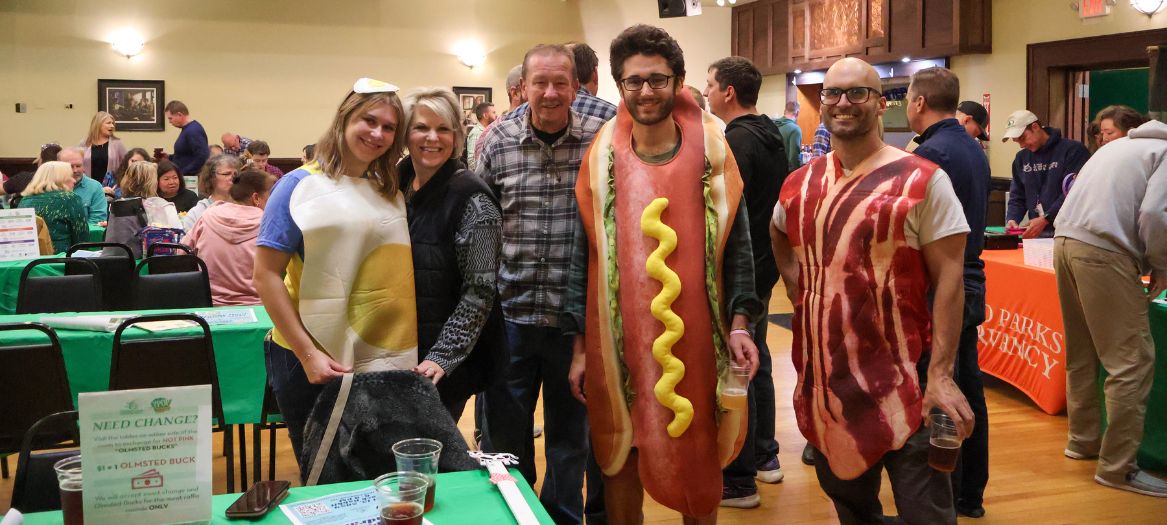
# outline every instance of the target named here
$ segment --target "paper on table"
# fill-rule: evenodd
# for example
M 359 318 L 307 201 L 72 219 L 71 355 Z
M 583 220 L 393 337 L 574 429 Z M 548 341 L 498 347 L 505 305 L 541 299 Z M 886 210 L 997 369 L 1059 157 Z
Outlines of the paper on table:
M 257 323 L 257 318 L 254 311 L 248 307 L 243 309 L 219 310 L 210 311 L 194 312 L 201 317 L 211 326 L 219 325 L 240 324 Z
M 280 505 L 280 509 L 294 525 L 379 525 L 381 521 L 377 495 L 374 488 L 371 486 L 367 488 L 328 495 L 304 501 Z M 427 519 L 423 519 L 423 525 L 435 525 Z
M 38 321 L 53 328 L 62 329 L 96 331 L 113 332 L 121 322 L 130 317 L 123 315 L 114 316 L 106 315 L 91 315 L 87 316 L 42 316 Z
M 479 451 L 472 451 L 468 454 L 488 469 L 491 482 L 496 484 L 516 521 L 520 525 L 539 525 L 538 521 L 530 507 L 526 502 L 514 479 L 507 470 L 505 464 L 517 464 L 517 458 L 512 454 L 503 453 L 497 454 L 486 453 Z
M 183 320 L 165 320 L 163 321 L 152 321 L 135 323 L 134 326 L 150 332 L 157 332 L 161 331 L 185 328 L 196 326 L 195 322 Z

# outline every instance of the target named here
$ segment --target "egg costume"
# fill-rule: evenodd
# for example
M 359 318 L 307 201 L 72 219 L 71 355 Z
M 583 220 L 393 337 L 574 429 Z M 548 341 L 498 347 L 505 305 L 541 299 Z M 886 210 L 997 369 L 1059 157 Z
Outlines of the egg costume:
M 680 129 L 681 144 L 674 158 L 661 164 L 648 164 L 638 157 L 632 146 L 632 117 L 622 102 L 616 115 L 597 134 L 581 166 L 575 193 L 588 246 L 587 296 L 584 334 L 586 354 L 585 391 L 595 459 L 606 476 L 616 476 L 624 470 L 634 446 L 643 489 L 655 500 L 687 516 L 702 517 L 715 514 L 722 497 L 721 469 L 737 456 L 746 433 L 746 410 L 722 408 L 720 380 L 729 365 L 728 326 L 731 315 L 723 301 L 725 288 L 722 279 L 725 246 L 741 199 L 743 184 L 723 133 L 712 116 L 700 110 L 687 92 L 677 94 L 672 117 Z
M 303 233 L 305 254 L 302 260 L 294 255 L 291 265 L 299 265 L 299 272 L 290 267 L 289 276 L 299 274 L 298 311 L 304 326 L 320 348 L 342 365 L 351 366 L 355 372 L 411 369 L 418 364 L 417 321 L 413 270 L 405 203 L 399 191 L 389 200 L 367 179 L 351 177 L 327 178 L 314 163 L 304 167 L 312 173 L 299 183 L 292 194 L 289 206 L 292 218 Z

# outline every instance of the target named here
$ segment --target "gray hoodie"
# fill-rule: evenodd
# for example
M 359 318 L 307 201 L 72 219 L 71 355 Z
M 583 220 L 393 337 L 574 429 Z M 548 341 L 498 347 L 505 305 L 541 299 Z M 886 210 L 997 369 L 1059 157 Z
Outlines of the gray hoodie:
M 1137 261 L 1142 273 L 1152 271 L 1161 275 L 1167 274 L 1167 124 L 1152 120 L 1129 132 L 1128 136 L 1109 143 L 1097 151 L 1081 169 L 1055 221 L 1056 237 L 1067 237 L 1111 251 L 1128 254 Z

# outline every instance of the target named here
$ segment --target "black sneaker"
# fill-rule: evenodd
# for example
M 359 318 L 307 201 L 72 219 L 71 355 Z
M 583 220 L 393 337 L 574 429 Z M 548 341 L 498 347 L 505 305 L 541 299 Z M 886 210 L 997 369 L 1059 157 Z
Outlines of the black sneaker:
M 734 508 L 751 509 L 760 506 L 760 497 L 758 496 L 756 487 L 738 487 L 724 486 L 720 506 Z
M 806 465 L 813 466 L 815 462 L 814 450 L 808 443 L 802 452 L 801 457 L 801 461 Z

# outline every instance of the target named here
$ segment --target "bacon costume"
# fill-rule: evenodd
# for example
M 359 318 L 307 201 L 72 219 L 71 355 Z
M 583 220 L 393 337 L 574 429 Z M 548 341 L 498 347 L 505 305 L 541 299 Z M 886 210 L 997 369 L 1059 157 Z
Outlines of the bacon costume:
M 710 115 L 701 111 L 687 92 L 677 95 L 672 116 L 682 133 L 678 154 L 663 164 L 648 164 L 638 157 L 632 146 L 632 118 L 625 106 L 598 133 L 581 167 L 575 191 L 588 244 L 585 389 L 595 457 L 604 474 L 615 477 L 624 468 L 632 447 L 638 448 L 638 465 L 644 489 L 657 501 L 690 517 L 714 514 L 721 500 L 721 470 L 740 450 L 746 429 L 746 411 L 720 409 L 720 377 L 729 364 L 726 327 L 731 314 L 725 306 L 722 273 L 726 245 L 741 198 L 742 182 L 724 136 Z
M 905 227 L 910 211 L 925 199 L 928 182 L 938 168 L 932 162 L 886 146 L 847 175 L 833 152 L 792 173 L 782 188 L 778 202 L 785 213 L 785 231 L 799 263 L 801 299 L 794 312 L 792 361 L 799 376 L 793 398 L 799 428 L 808 441 L 827 457 L 832 472 L 842 480 L 854 479 L 871 468 L 886 452 L 899 449 L 921 424 L 922 397 L 916 366 L 922 354 L 930 350 L 931 330 L 927 296 L 929 280 L 922 252 L 908 244 Z

